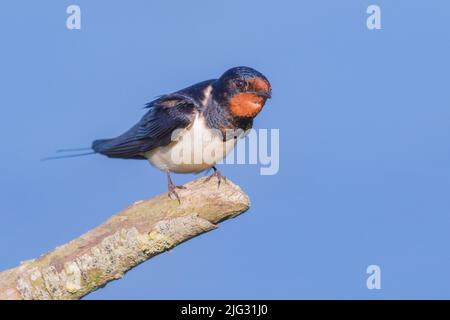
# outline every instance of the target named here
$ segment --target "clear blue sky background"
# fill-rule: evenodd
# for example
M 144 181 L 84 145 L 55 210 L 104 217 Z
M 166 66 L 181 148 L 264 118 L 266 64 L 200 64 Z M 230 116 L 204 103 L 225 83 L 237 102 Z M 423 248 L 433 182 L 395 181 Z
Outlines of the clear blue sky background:
M 93 139 L 113 136 L 128 128 L 143 115 L 142 105 L 160 94 L 170 92 L 202 80 L 216 77 L 231 66 L 248 65 L 261 71 L 272 81 L 274 97 L 256 120 L 256 128 L 280 128 L 280 173 L 274 176 L 260 176 L 258 165 L 222 166 L 223 173 L 240 185 L 252 197 L 252 209 L 239 218 L 225 223 L 217 230 L 194 239 L 135 268 L 124 277 L 86 298 L 450 298 L 450 185 L 449 24 L 450 5 L 449 1 L 316 1 L 88 1 L 3 1 L 0 12 L 0 148 L 0 270 L 15 266 L 19 261 L 33 258 L 84 233 L 134 201 L 166 191 L 166 176 L 143 161 L 113 160 L 98 156 L 49 162 L 38 161 L 59 148 L 88 146 Z M 75 3 L 82 7 L 82 31 L 66 30 L 66 6 Z M 382 7 L 382 31 L 369 31 L 366 27 L 366 7 L 374 3 Z M 366 266 L 377 263 L 382 269 L 382 290 L 366 289 Z M 195 176 L 176 175 L 176 182 L 188 181 Z

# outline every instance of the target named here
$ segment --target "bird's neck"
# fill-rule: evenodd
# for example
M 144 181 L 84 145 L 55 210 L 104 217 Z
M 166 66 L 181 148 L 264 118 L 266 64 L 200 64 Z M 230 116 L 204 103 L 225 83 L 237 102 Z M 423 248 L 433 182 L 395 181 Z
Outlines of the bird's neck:
M 228 134 L 227 131 L 239 130 L 240 129 L 245 131 L 251 128 L 253 123 L 253 117 L 239 117 L 233 116 L 228 105 L 224 101 L 220 102 L 226 105 L 220 104 L 217 100 L 213 98 L 209 102 L 203 112 L 203 116 L 205 117 L 207 125 L 211 128 L 220 130 L 225 138 Z

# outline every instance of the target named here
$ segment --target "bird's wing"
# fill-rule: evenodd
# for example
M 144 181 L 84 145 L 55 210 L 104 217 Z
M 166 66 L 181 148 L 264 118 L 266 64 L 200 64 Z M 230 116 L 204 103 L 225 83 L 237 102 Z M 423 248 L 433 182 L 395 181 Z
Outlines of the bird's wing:
M 193 122 L 198 107 L 195 101 L 184 95 L 176 94 L 165 95 L 150 103 L 146 106 L 149 110 L 136 125 L 119 137 L 111 139 L 97 140 L 93 142 L 92 148 L 97 152 L 113 158 L 146 159 L 142 154 L 157 147 L 168 145 L 172 140 L 172 134 L 174 130 L 187 128 Z

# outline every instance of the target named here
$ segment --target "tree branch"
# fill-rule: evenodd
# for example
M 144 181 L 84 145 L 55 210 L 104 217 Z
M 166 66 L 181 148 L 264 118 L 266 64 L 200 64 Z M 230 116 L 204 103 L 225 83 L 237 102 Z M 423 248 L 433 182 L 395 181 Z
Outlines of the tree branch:
M 136 202 L 101 225 L 91 230 L 80 237 L 49 252 L 36 259 L 23 262 L 20 266 L 0 273 L 0 299 L 78 299 L 111 281 L 120 278 L 129 270 L 138 264 L 193 237 L 216 228 L 217 223 L 236 216 L 248 209 L 250 204 L 248 196 L 230 181 L 222 182 L 219 189 L 215 178 L 205 182 L 205 178 L 200 178 L 185 185 L 187 189 L 179 190 L 181 204 L 169 198 L 166 193 L 148 200 Z

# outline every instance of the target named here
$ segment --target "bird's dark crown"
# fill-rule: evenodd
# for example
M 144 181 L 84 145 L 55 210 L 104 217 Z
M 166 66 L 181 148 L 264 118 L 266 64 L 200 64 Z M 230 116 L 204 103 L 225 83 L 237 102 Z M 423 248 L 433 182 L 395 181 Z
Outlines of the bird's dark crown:
M 235 67 L 230 69 L 223 73 L 223 75 L 219 78 L 222 80 L 230 80 L 237 79 L 246 80 L 254 78 L 260 78 L 266 80 L 268 83 L 268 81 L 264 75 L 256 70 L 252 68 L 244 66 L 238 66 L 240 67 Z

